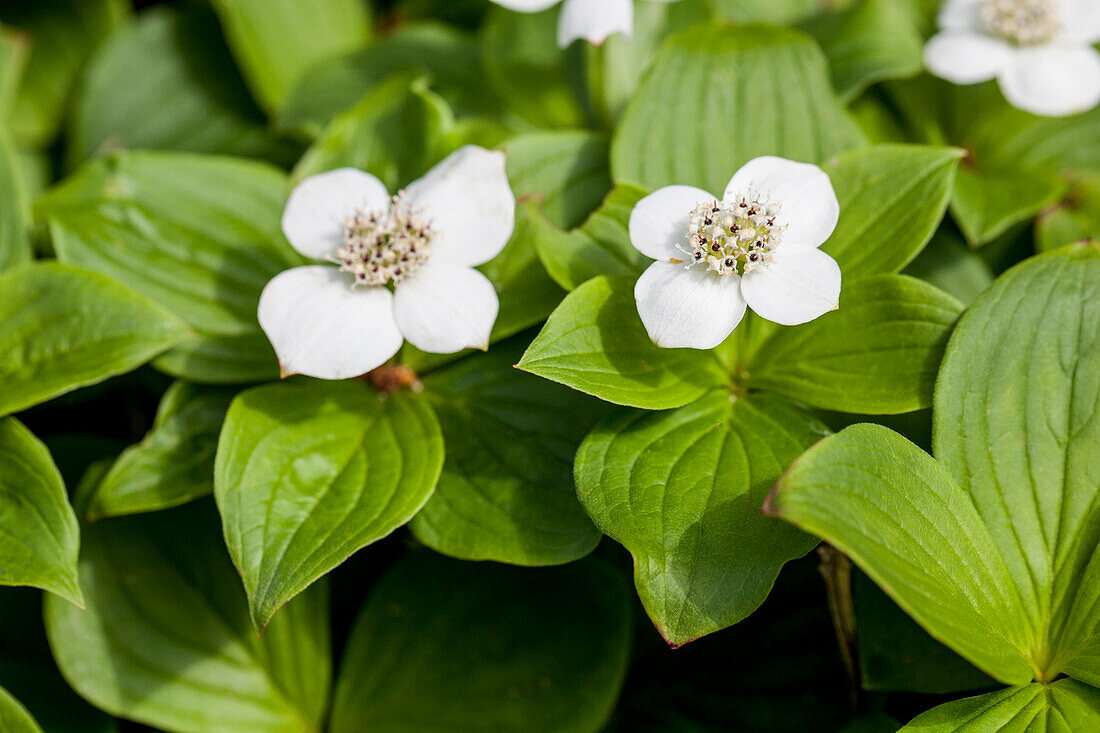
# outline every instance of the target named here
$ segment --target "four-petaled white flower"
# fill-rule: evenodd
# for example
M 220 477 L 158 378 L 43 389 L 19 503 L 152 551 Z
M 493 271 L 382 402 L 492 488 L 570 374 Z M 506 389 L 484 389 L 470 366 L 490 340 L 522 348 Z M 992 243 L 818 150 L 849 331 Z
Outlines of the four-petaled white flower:
M 1015 107 L 1038 115 L 1061 116 L 1086 111 L 1100 103 L 1100 54 L 1091 45 L 1100 42 L 1100 0 L 946 0 L 940 10 L 938 21 L 941 31 L 927 43 L 924 54 L 926 65 L 935 75 L 957 84 L 972 84 L 996 78 L 1007 100 Z
M 723 342 L 743 318 L 747 306 L 767 320 L 786 325 L 803 324 L 837 308 L 842 276 L 837 262 L 819 249 L 834 231 L 839 217 L 839 205 L 828 175 L 816 166 L 770 156 L 751 160 L 732 177 L 721 200 L 701 189 L 679 185 L 662 188 L 640 200 L 631 213 L 628 232 L 635 249 L 656 260 L 637 280 L 635 294 L 639 316 L 657 347 L 711 349 Z
M 377 177 L 348 167 L 304 179 L 290 194 L 281 224 L 291 245 L 303 256 L 332 263 L 299 267 L 280 273 L 265 286 L 258 307 L 259 322 L 275 349 L 283 374 L 302 374 L 329 380 L 359 376 L 381 365 L 397 353 L 404 340 L 425 351 L 448 354 L 466 348 L 486 348 L 500 305 L 493 284 L 473 267 L 492 260 L 503 248 L 513 234 L 515 199 L 506 176 L 504 153 L 467 145 L 392 198 Z
M 633 0 L 492 0 L 497 4 L 515 11 L 531 13 L 544 11 L 562 1 L 562 6 L 558 29 L 558 45 L 565 48 L 578 39 L 584 39 L 595 45 L 599 45 L 611 35 L 617 33 L 630 37 L 633 31 L 634 11 Z M 677 0 L 653 0 L 659 2 L 673 2 Z

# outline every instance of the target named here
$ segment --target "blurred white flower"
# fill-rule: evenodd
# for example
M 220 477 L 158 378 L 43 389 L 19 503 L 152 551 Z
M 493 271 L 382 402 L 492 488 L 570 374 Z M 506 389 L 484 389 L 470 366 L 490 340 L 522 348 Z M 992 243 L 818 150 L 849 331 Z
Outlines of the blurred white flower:
M 1015 107 L 1038 115 L 1061 116 L 1086 111 L 1100 103 L 1100 54 L 1091 46 L 1100 41 L 1100 0 L 944 0 L 937 20 L 941 31 L 927 43 L 924 54 L 926 65 L 936 75 L 957 84 L 972 84 L 996 78 L 1007 100 Z
M 489 261 L 501 251 L 513 233 L 515 199 L 506 177 L 504 154 L 469 145 L 454 153 L 409 187 L 392 198 L 377 177 L 348 167 L 304 179 L 290 194 L 281 224 L 291 245 L 304 256 L 332 264 L 298 267 L 281 273 L 268 283 L 259 299 L 258 320 L 277 353 L 283 375 L 302 374 L 325 379 L 342 379 L 361 375 L 387 362 L 406 340 L 426 352 L 451 353 L 466 348 L 486 348 L 500 306 L 493 284 L 473 267 Z
M 747 306 L 763 318 L 785 325 L 800 325 L 837 308 L 842 276 L 837 262 L 818 249 L 834 231 L 839 215 L 839 205 L 828 175 L 818 167 L 774 157 L 760 157 L 749 162 L 732 177 L 721 200 L 703 190 L 688 186 L 668 186 L 640 200 L 631 213 L 628 229 L 633 247 L 656 260 L 636 282 L 635 295 L 639 314 L 652 341 L 660 347 L 710 349 L 724 341 L 743 318 Z
M 531 13 L 545 11 L 561 1 L 562 5 L 558 29 L 558 45 L 564 49 L 577 39 L 584 39 L 595 45 L 599 45 L 611 35 L 618 32 L 630 38 L 633 31 L 633 0 L 492 0 L 497 4 L 515 11 Z M 673 2 L 677 0 L 652 0 L 658 2 Z

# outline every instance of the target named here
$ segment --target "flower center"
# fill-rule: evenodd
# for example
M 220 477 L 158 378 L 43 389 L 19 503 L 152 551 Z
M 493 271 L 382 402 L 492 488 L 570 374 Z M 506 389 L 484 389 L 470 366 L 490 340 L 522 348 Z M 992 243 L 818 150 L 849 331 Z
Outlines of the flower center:
M 354 274 L 353 286 L 384 286 L 408 278 L 426 263 L 434 233 L 429 222 L 422 220 L 408 204 L 403 201 L 399 192 L 392 200 L 388 212 L 366 212 L 358 210 L 344 222 L 343 244 L 330 259 L 342 271 Z
M 1019 45 L 1037 45 L 1052 41 L 1060 29 L 1057 0 L 985 0 L 980 12 L 982 22 L 991 33 L 1003 39 Z
M 730 201 L 715 201 L 699 204 L 691 213 L 689 225 L 689 238 L 687 246 L 678 245 L 679 249 L 689 256 L 688 267 L 702 265 L 721 276 L 745 274 L 760 266 L 767 267 L 772 258 L 772 252 L 780 243 L 786 226 L 776 223 L 781 207 L 750 190 Z

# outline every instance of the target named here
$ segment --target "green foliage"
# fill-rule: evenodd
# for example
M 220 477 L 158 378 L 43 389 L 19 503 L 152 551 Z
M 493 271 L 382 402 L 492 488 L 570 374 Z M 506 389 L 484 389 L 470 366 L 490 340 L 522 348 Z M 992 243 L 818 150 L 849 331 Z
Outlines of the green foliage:
M 318 730 L 326 705 L 331 676 L 327 591 L 321 584 L 288 605 L 259 638 L 254 631 L 239 580 L 220 543 L 210 504 L 204 503 L 138 518 L 113 519 L 86 527 L 79 571 L 88 607 L 82 611 L 65 602 L 46 600 L 45 616 L 51 648 L 65 678 L 82 696 L 114 715 L 181 733 L 309 732 Z
M 735 171 L 749 160 L 762 155 L 777 155 L 796 160 L 820 162 L 861 142 L 859 130 L 834 98 L 828 79 L 825 58 L 813 42 L 802 34 L 782 27 L 757 25 L 733 26 L 708 25 L 689 28 L 668 40 L 623 114 L 612 144 L 611 167 L 614 178 L 653 189 L 674 183 L 696 186 L 720 194 Z M 690 144 L 684 139 L 684 120 L 697 121 Z M 720 96 L 709 93 L 720 86 L 729 90 Z M 736 100 L 753 100 L 753 104 L 740 104 Z
M 95 270 L 162 304 L 190 325 L 199 337 L 159 358 L 157 366 L 172 375 L 200 382 L 233 383 L 273 377 L 279 373 L 273 351 L 257 325 L 255 313 L 260 292 L 270 277 L 302 261 L 289 247 L 279 229 L 279 217 L 286 193 L 285 175 L 270 166 L 239 159 L 166 152 L 132 152 L 94 160 L 38 201 L 38 212 L 47 219 L 61 261 Z
M 632 621 L 624 582 L 608 568 L 591 560 L 561 568 L 519 569 L 500 565 L 459 563 L 421 552 L 397 564 L 378 584 L 355 624 L 338 682 L 331 726 L 332 733 L 349 733 L 382 727 L 398 730 L 438 730 L 450 728 L 483 728 L 499 731 L 599 731 L 608 719 L 626 672 Z
M 487 0 L 0 0 L 0 731 L 15 733 L 308 733 L 520 731 L 555 733 L 919 733 L 1100 730 L 1100 108 L 1046 118 L 1013 108 L 1001 88 L 1012 73 L 962 86 L 932 76 L 941 0 L 566 0 L 526 13 Z M 688 210 L 699 194 L 662 188 L 694 185 L 717 199 L 746 162 L 769 155 L 821 168 L 840 208 L 811 167 L 759 167 L 741 187 L 758 196 L 775 239 L 758 242 L 759 213 L 700 223 Z M 739 263 L 726 281 L 698 268 L 649 300 L 697 232 L 717 228 L 772 255 Z M 439 287 L 429 294 L 411 268 L 383 287 L 351 283 L 345 243 L 386 250 L 407 237 Z M 295 187 L 339 167 L 371 173 L 410 213 L 408 230 L 380 234 L 355 217 L 383 207 L 380 191 Z M 268 332 L 317 356 L 377 368 L 342 380 L 282 378 Z M 1012 49 L 1015 75 L 1055 99 L 1092 80 L 1037 49 Z M 494 154 L 465 157 L 487 167 L 428 172 L 466 145 L 501 152 L 514 212 Z M 660 348 L 648 336 L 654 316 L 683 342 L 713 346 L 745 302 L 752 305 L 715 348 Z M 485 348 L 435 354 L 418 350 L 468 329 Z M 493 287 L 451 288 L 472 261 Z M 703 263 L 728 275 L 727 255 Z M 1092 58 L 1086 45 L 1057 58 Z
M 76 518 L 68 502 L 63 481 L 46 447 L 14 417 L 0 418 L 0 513 L 5 519 L 5 530 L 0 536 L 0 585 L 29 585 L 47 590 L 74 604 L 81 605 L 83 601 L 76 570 L 79 536 Z
M 0 292 L 5 293 L 0 305 L 0 380 L 5 385 L 0 397 L 0 415 L 18 411 L 70 391 L 134 369 L 169 348 L 188 340 L 192 335 L 185 325 L 157 304 L 96 273 L 54 263 L 24 265 L 0 275 Z
M 242 393 L 231 405 L 220 437 L 214 472 L 215 495 L 222 518 L 226 543 L 245 584 L 252 619 L 258 629 L 265 629 L 274 614 L 287 602 L 357 550 L 385 536 L 408 521 L 423 505 L 434 490 L 444 455 L 439 425 L 428 403 L 416 395 L 396 394 L 383 401 L 360 383 L 308 381 L 258 387 Z
M 815 540 L 758 512 L 769 489 L 792 459 L 826 434 L 823 426 L 780 399 L 760 397 L 737 398 L 719 390 L 681 409 L 654 413 L 627 411 L 616 413 L 595 428 L 578 451 L 575 470 L 579 497 L 601 530 L 624 545 L 633 555 L 635 580 L 642 601 L 659 632 L 675 647 L 736 623 L 757 608 L 769 592 L 783 563 L 809 552 Z
M 517 341 L 485 355 L 478 355 L 428 375 L 423 387 L 439 418 L 448 452 L 436 491 L 410 524 L 414 534 L 423 544 L 445 554 L 468 560 L 489 559 L 519 565 L 545 565 L 569 562 L 589 553 L 601 537 L 576 499 L 572 483 L 572 458 L 581 440 L 606 409 L 596 400 L 512 368 L 523 346 Z
M 357 0 L 312 0 L 308 4 L 289 0 L 212 0 L 212 5 L 219 15 L 226 37 L 257 102 L 270 113 L 278 111 L 287 96 L 308 70 L 329 58 L 358 49 L 366 44 L 370 31 L 370 16 L 365 5 Z

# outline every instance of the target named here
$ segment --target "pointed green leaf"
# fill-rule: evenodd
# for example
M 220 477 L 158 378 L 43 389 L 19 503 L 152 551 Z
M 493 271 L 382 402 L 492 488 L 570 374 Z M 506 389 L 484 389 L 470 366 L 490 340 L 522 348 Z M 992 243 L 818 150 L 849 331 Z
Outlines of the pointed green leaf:
M 70 391 L 134 369 L 169 348 L 193 337 L 185 325 L 159 305 L 96 273 L 55 263 L 29 264 L 0 274 L 0 385 L 0 415 L 18 411 Z
M 47 448 L 25 427 L 13 417 L 0 418 L 0 585 L 29 585 L 49 591 L 71 603 L 81 605 L 83 600 L 77 577 L 76 564 L 79 547 L 79 529 L 60 474 Z
M 254 625 L 262 630 L 281 606 L 354 553 L 406 523 L 427 501 L 437 483 L 443 459 L 443 444 L 437 419 L 423 397 L 410 393 L 395 393 L 384 400 L 361 382 L 302 381 L 253 388 L 237 396 L 230 408 L 219 442 L 214 476 L 215 494 L 221 515 L 226 543 L 243 580 Z
M 862 424 L 849 427 L 819 444 L 796 461 L 778 483 L 765 510 L 827 540 L 850 557 L 933 636 L 1003 683 L 1018 684 L 1029 682 L 1035 674 L 1027 659 L 1032 632 L 1025 605 L 994 541 L 971 500 L 939 463 L 895 432 L 877 425 Z
M 1031 259 L 1007 272 L 966 312 L 948 346 L 936 389 L 934 443 L 936 456 L 974 501 L 1016 583 L 1033 631 L 1043 637 L 1033 639 L 1034 664 L 1049 680 L 1099 631 L 1100 618 L 1088 624 L 1068 624 L 1089 563 L 1100 541 L 1100 362 L 1100 246 L 1076 245 Z
M 424 380 L 424 389 L 439 418 L 448 450 L 437 489 L 409 526 L 417 538 L 429 547 L 455 557 L 472 560 L 488 559 L 520 565 L 544 565 L 568 562 L 590 553 L 601 537 L 578 502 L 572 479 L 573 456 L 582 439 L 607 409 L 602 402 L 513 368 L 523 346 L 517 340 L 430 374 Z
M 579 448 L 575 468 L 578 496 L 600 529 L 626 547 L 634 557 L 635 584 L 645 609 L 664 638 L 675 647 L 736 623 L 754 611 L 766 598 L 783 564 L 812 550 L 816 540 L 759 512 L 769 488 L 793 459 L 826 433 L 816 420 L 780 399 L 763 395 L 733 398 L 725 391 L 716 391 L 684 408 L 660 413 L 621 411 L 599 424 Z
M 796 31 L 779 27 L 756 25 L 731 26 L 714 24 L 693 26 L 668 39 L 623 115 L 612 142 L 611 165 L 614 179 L 654 189 L 671 184 L 694 185 L 720 195 L 736 170 L 749 160 L 764 154 L 817 163 L 862 141 L 858 128 L 837 102 L 828 77 L 822 52 L 809 38 Z
M 59 259 L 105 274 L 158 302 L 188 323 L 201 337 L 164 355 L 155 365 L 173 375 L 198 382 L 231 383 L 271 378 L 279 374 L 275 354 L 255 319 L 260 291 L 274 275 L 303 262 L 285 241 L 279 224 L 287 192 L 286 176 L 274 167 L 253 161 L 183 153 L 125 152 L 91 162 L 37 202 L 38 212 L 48 220 Z
M 903 728 L 900 733 L 964 733 L 994 731 L 1029 733 L 1073 733 L 1100 729 L 1100 691 L 1073 680 L 1062 679 L 1049 686 L 1034 684 L 1007 689 L 942 705 L 920 716 Z
M 864 414 L 901 414 L 930 406 L 937 373 L 945 346 L 963 306 L 933 286 L 905 276 L 883 275 L 856 281 L 842 290 L 839 309 L 801 326 L 780 329 L 762 345 L 748 368 L 750 388 L 769 389 L 801 402 L 825 409 Z
M 359 0 L 312 0 L 306 4 L 295 0 L 211 0 L 220 18 L 225 35 L 257 102 L 270 113 L 276 112 L 304 74 L 319 63 L 365 46 L 370 35 L 370 13 L 367 5 Z
M 86 527 L 80 567 L 88 605 L 84 612 L 48 597 L 45 609 L 48 636 L 57 664 L 70 684 L 85 698 L 114 715 L 179 733 L 315 733 L 320 730 L 328 699 L 331 671 L 327 589 L 320 585 L 290 603 L 260 638 L 253 629 L 239 581 L 220 542 L 212 504 L 204 502 L 166 512 L 101 522 Z
M 597 276 L 569 294 L 553 313 L 517 366 L 524 370 L 614 403 L 651 409 L 665 409 L 682 406 L 698 398 L 727 379 L 713 353 L 690 349 L 662 349 L 651 342 L 638 315 L 631 281 Z
M 550 276 L 564 289 L 572 291 L 591 278 L 603 275 L 612 276 L 637 277 L 652 261 L 636 250 L 630 242 L 628 227 L 630 214 L 638 201 L 646 195 L 642 189 L 626 184 L 619 184 L 606 198 L 599 209 L 592 213 L 580 228 L 570 231 L 560 230 L 535 211 L 531 213 L 534 242 L 540 259 Z
M 825 166 L 840 202 L 840 217 L 836 230 L 822 248 L 839 262 L 846 283 L 870 275 L 898 272 L 918 254 L 928 242 L 944 217 L 950 196 L 961 151 L 953 148 L 906 145 L 880 145 L 842 153 Z
M 353 628 L 339 677 L 330 733 L 359 733 L 370 730 L 490 730 L 505 733 L 596 733 L 607 724 L 626 673 L 631 637 L 630 597 L 621 576 L 592 559 L 558 568 L 523 569 L 489 563 L 462 563 L 419 552 L 398 564 L 378 583 Z
M 27 710 L 13 697 L 4 689 L 0 687 L 0 729 L 8 733 L 42 733 L 42 730 Z
M 206 387 L 177 382 L 164 394 L 154 427 L 139 444 L 127 448 L 118 458 L 87 500 L 85 516 L 90 520 L 169 508 L 212 493 L 215 451 L 224 419 L 235 392 L 229 389 Z

